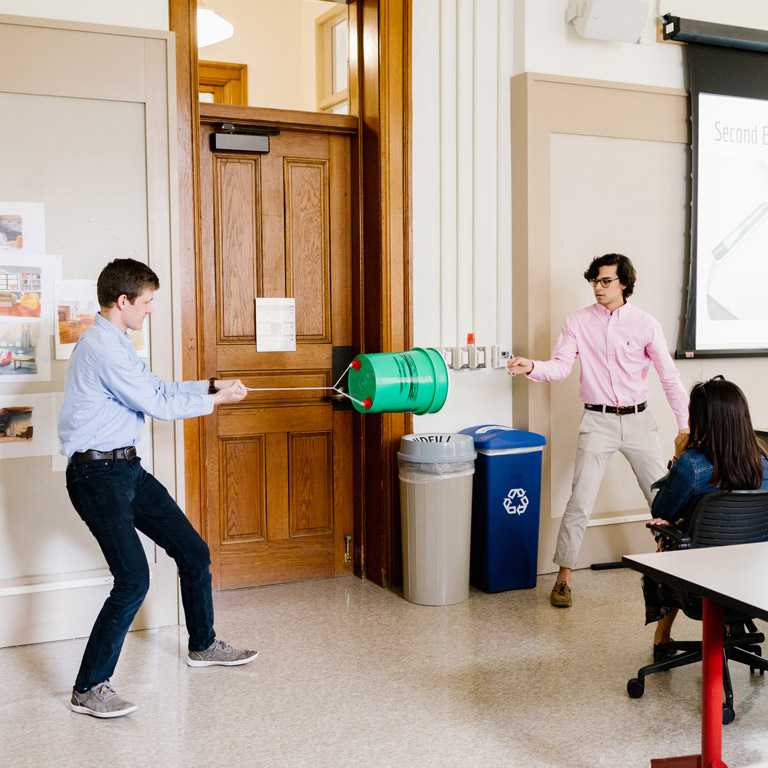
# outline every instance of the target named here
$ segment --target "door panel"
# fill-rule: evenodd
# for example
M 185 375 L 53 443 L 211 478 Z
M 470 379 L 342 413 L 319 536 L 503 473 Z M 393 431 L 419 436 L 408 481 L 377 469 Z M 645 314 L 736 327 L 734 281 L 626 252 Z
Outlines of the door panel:
M 331 534 L 333 529 L 332 507 L 332 432 L 311 433 L 291 434 L 289 438 L 289 469 L 288 474 L 290 479 L 289 494 L 289 537 Z
M 201 128 L 202 230 L 201 296 L 204 361 L 220 378 L 240 378 L 246 386 L 270 390 L 253 392 L 241 403 L 222 407 L 206 418 L 201 469 L 206 480 L 206 535 L 212 554 L 214 580 L 219 587 L 227 588 L 331 576 L 351 571 L 351 563 L 345 562 L 346 536 L 352 536 L 352 412 L 334 410 L 328 391 L 301 388 L 331 387 L 333 347 L 352 345 L 350 178 L 350 137 L 317 130 L 294 130 L 287 122 L 271 140 L 270 154 L 211 153 L 209 136 L 215 128 L 205 123 Z M 295 352 L 259 352 L 255 342 L 255 301 L 257 297 L 295 297 L 297 348 Z
M 215 211 L 216 251 L 216 277 L 219 317 L 217 343 L 242 343 L 252 339 L 255 326 L 253 297 L 261 281 L 261 252 L 256 247 L 259 241 L 260 201 L 259 190 L 260 166 L 258 157 L 234 158 L 225 155 L 216 157 Z
M 220 441 L 220 457 L 223 479 L 221 513 L 222 519 L 221 528 L 224 542 L 241 541 L 247 536 L 252 540 L 265 540 L 267 535 L 266 514 L 265 435 L 243 438 L 227 438 Z
M 315 162 L 285 159 L 286 233 L 286 281 L 288 294 L 296 298 L 296 327 L 297 343 L 311 341 L 330 342 L 330 308 L 328 216 L 327 190 L 329 182 L 327 161 Z

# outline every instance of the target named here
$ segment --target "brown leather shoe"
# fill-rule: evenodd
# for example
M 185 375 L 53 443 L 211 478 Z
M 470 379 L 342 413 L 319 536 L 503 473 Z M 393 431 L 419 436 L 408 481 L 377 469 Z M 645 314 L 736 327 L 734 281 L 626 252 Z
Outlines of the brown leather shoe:
M 550 599 L 551 604 L 556 607 L 569 607 L 572 605 L 571 590 L 570 586 L 564 581 L 561 581 L 556 583 L 551 592 Z

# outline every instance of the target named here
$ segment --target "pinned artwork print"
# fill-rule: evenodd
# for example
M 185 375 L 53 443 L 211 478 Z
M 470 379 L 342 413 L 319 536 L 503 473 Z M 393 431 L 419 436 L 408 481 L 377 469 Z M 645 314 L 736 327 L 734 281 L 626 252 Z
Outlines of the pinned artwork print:
M 13 253 L 20 254 L 45 253 L 44 204 L 38 203 L 0 202 L 0 254 Z
M 47 334 L 41 335 L 42 324 L 20 321 L 2 321 L 0 325 L 0 383 L 35 381 L 50 381 L 50 338 Z
M 92 324 L 99 309 L 97 298 L 96 280 L 65 280 L 56 283 L 54 293 L 57 316 L 55 337 L 56 359 L 69 359 L 71 353 L 80 337 Z
M 56 360 L 69 359 L 76 344 L 82 335 L 93 323 L 96 315 L 99 311 L 96 280 L 62 280 L 55 283 L 54 294 L 56 312 L 55 351 Z M 128 329 L 127 334 L 139 357 L 148 357 L 148 319 L 147 317 L 141 330 Z
M 32 419 L 34 406 L 11 406 L 6 408 L 0 408 L 0 443 L 17 442 L 31 442 L 34 428 L 32 424 Z
M 55 281 L 61 278 L 61 257 L 47 255 L 23 256 L 0 251 L 0 322 L 9 319 L 27 319 L 32 322 L 41 322 L 47 325 L 46 331 L 50 334 L 54 315 L 53 306 L 53 290 Z
M 53 311 L 53 283 L 61 275 L 61 258 L 57 256 L 29 256 L 9 255 L 0 251 L 0 383 L 36 381 L 50 381 L 50 340 Z
M 28 266 L 12 263 L 0 263 L 0 316 L 19 318 L 40 318 L 42 313 L 42 268 L 38 266 Z
M 27 395 L 0 396 L 0 459 L 50 455 L 52 446 L 53 394 Z

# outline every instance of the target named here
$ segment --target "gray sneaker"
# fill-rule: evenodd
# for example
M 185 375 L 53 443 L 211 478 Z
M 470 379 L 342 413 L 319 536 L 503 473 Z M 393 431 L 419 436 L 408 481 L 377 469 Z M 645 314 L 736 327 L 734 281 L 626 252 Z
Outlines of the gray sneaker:
M 87 714 L 99 718 L 112 718 L 126 715 L 137 710 L 137 706 L 119 697 L 109 681 L 105 681 L 84 692 L 73 691 L 70 706 L 71 710 L 77 713 Z
M 205 650 L 196 652 L 190 651 L 187 660 L 188 665 L 194 667 L 200 667 L 218 665 L 231 666 L 249 663 L 257 657 L 258 652 L 254 650 L 238 650 L 219 639 L 215 639 L 211 645 Z

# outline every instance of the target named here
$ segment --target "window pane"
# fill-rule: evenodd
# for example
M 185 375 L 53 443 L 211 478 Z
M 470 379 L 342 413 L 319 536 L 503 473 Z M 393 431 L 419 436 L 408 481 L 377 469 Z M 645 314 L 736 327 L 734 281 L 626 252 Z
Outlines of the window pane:
M 347 88 L 347 24 L 345 19 L 332 28 L 332 92 L 336 93 Z
M 329 111 L 335 114 L 348 114 L 348 101 L 344 100 L 333 106 Z
M 199 101 L 205 103 L 214 103 L 214 93 L 210 92 L 199 92 Z

